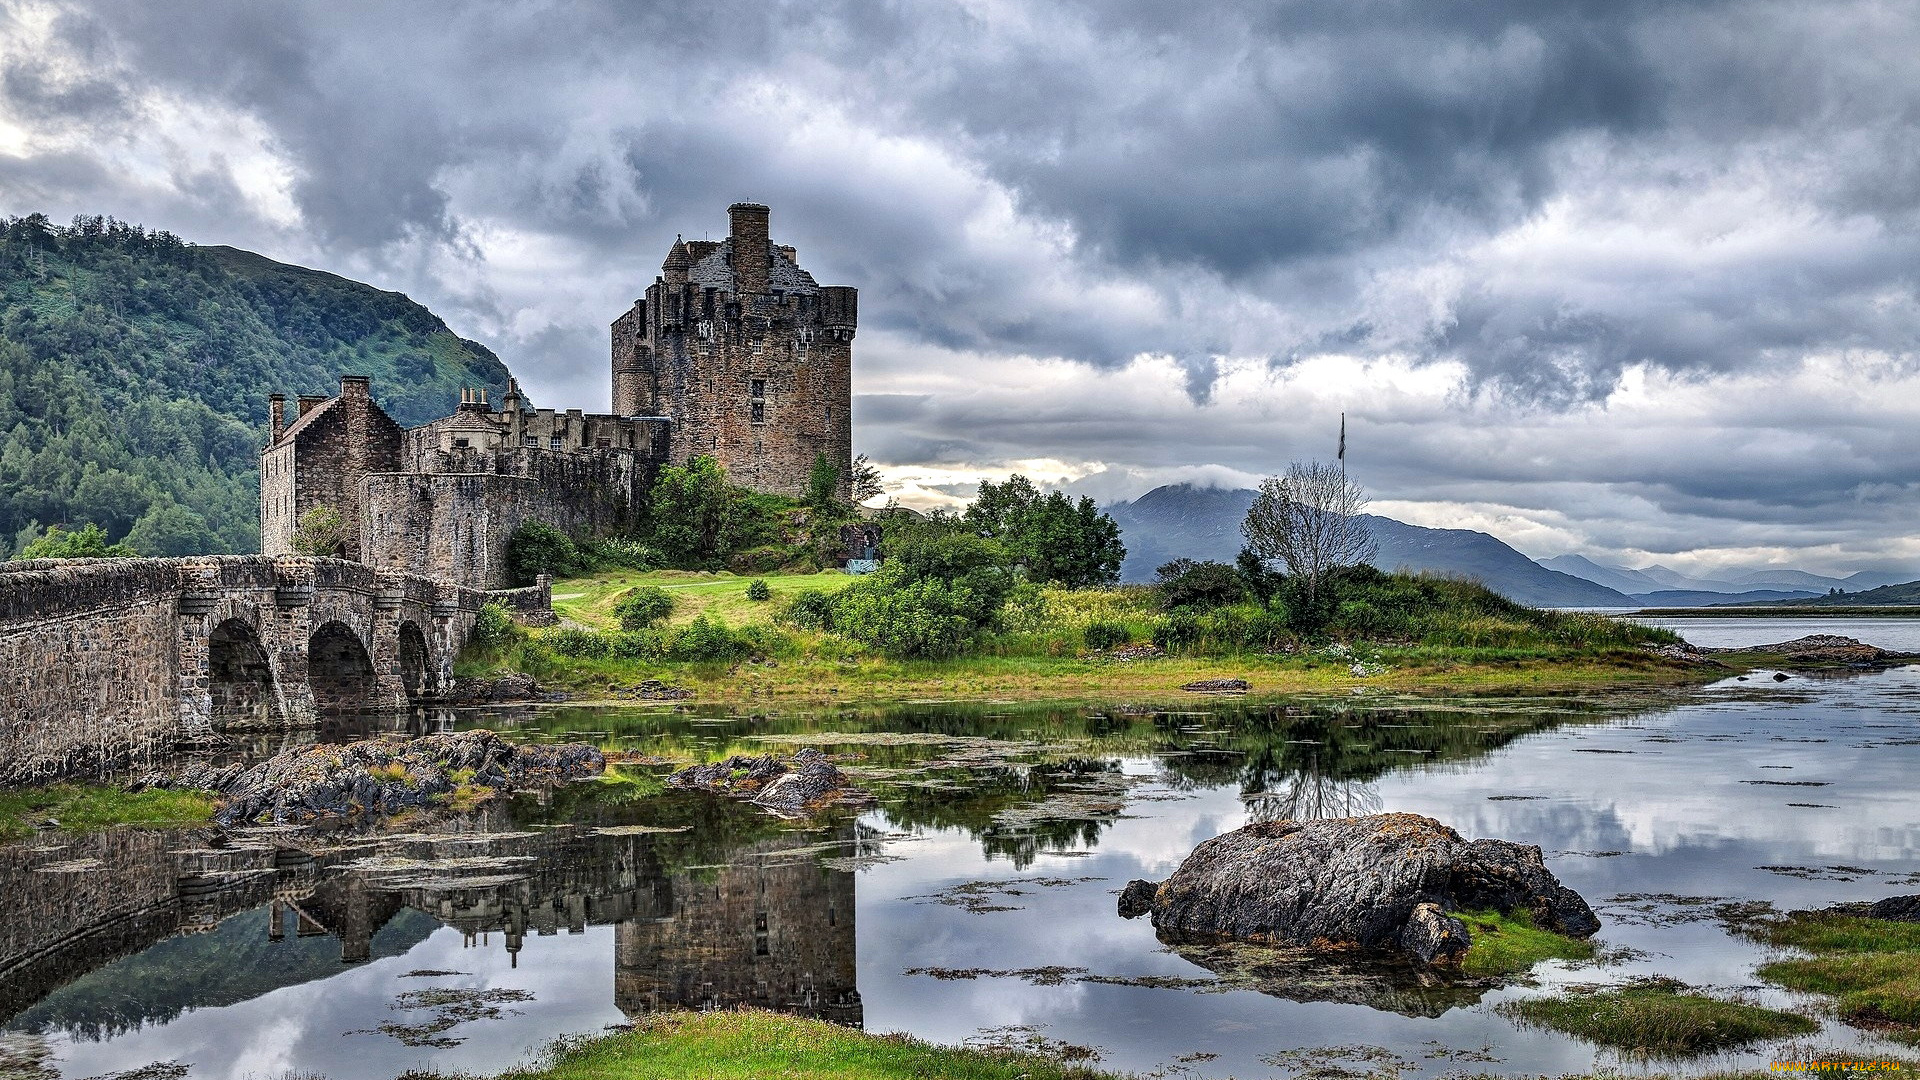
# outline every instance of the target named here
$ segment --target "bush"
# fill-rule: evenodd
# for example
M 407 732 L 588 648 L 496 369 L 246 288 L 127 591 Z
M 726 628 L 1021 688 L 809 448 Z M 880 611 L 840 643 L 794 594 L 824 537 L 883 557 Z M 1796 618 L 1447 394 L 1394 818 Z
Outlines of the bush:
M 834 618 L 835 598 L 827 592 L 817 589 L 808 589 L 795 593 L 780 616 L 787 623 L 804 629 L 829 630 L 833 627 Z
M 603 659 L 612 655 L 612 644 L 606 636 L 594 631 L 571 627 L 564 627 L 549 632 L 542 637 L 543 643 L 556 654 L 572 658 Z
M 1164 610 L 1186 608 L 1198 612 L 1209 611 L 1237 603 L 1247 597 L 1246 581 L 1239 569 L 1224 563 L 1180 558 L 1162 565 L 1156 569 L 1157 582 L 1154 587 L 1160 607 Z
M 764 579 L 756 578 L 749 582 L 746 591 L 746 598 L 751 601 L 758 602 L 764 602 L 771 599 L 771 590 Z
M 297 554 L 316 557 L 339 557 L 346 551 L 347 524 L 343 515 L 334 507 L 318 504 L 298 517 L 292 540 L 292 547 Z
M 672 660 L 686 662 L 716 663 L 729 662 L 743 658 L 749 651 L 749 645 L 730 630 L 724 622 L 703 614 L 674 634 L 667 656 Z
M 833 624 L 836 632 L 895 657 L 942 658 L 958 655 L 973 643 L 984 625 L 979 613 L 997 611 L 997 596 L 991 599 L 963 582 L 949 582 L 933 577 L 898 585 L 877 575 L 843 590 L 834 605 Z
M 76 530 L 69 531 L 57 525 L 53 526 L 43 535 L 26 544 L 14 558 L 18 560 L 45 559 L 135 557 L 137 553 L 125 543 L 108 544 L 106 532 L 98 525 L 88 524 Z
M 1104 651 L 1131 643 L 1131 631 L 1125 624 L 1116 622 L 1095 622 L 1087 626 L 1083 632 L 1085 647 L 1091 651 Z
M 1185 609 L 1176 609 L 1154 625 L 1152 639 L 1155 645 L 1169 652 L 1188 650 L 1198 644 L 1202 635 L 1202 629 L 1198 618 L 1192 611 Z
M 484 648 L 502 648 L 526 637 L 525 631 L 515 620 L 507 608 L 496 602 L 490 601 L 482 605 L 468 640 Z
M 508 569 L 516 584 L 523 586 L 534 584 L 539 574 L 545 573 L 557 578 L 574 576 L 586 568 L 580 549 L 570 538 L 550 525 L 536 521 L 528 521 L 519 526 L 509 540 L 507 556 Z
M 642 586 L 628 590 L 614 606 L 612 611 L 623 630 L 634 631 L 645 629 L 665 620 L 671 616 L 677 605 L 675 598 L 666 590 L 656 586 Z
M 583 571 L 619 568 L 645 572 L 661 568 L 662 564 L 659 553 L 647 545 L 629 537 L 608 537 L 575 541 Z

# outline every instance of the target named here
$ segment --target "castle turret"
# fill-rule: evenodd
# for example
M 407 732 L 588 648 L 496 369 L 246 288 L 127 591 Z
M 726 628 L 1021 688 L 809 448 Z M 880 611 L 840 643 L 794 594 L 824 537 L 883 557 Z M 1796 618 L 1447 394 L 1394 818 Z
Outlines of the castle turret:
M 756 203 L 735 203 L 729 207 L 732 266 L 736 294 L 755 295 L 768 291 L 771 265 L 771 251 L 769 237 L 770 207 Z
M 692 265 L 692 259 L 683 238 L 676 237 L 676 241 L 663 264 L 662 275 L 666 285 L 686 285 L 688 278 L 688 272 Z

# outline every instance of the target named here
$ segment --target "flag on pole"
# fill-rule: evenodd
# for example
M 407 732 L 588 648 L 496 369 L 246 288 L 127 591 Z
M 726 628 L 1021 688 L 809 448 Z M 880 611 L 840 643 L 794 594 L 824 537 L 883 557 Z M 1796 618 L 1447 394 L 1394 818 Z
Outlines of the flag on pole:
M 1343 411 L 1341 415 L 1339 440 L 1337 457 L 1340 462 L 1344 463 L 1346 451 L 1346 430 L 1345 415 Z

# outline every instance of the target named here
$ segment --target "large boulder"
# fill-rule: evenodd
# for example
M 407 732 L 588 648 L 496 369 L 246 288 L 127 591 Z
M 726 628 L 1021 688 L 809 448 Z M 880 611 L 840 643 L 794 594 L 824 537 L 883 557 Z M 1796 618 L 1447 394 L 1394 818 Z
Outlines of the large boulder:
M 215 789 L 227 797 L 214 818 L 221 826 L 262 822 L 285 824 L 389 814 L 444 805 L 460 793 L 475 801 L 516 789 L 553 787 L 602 773 L 605 763 L 600 751 L 584 744 L 513 744 L 490 731 L 478 730 L 405 739 L 382 739 L 285 751 L 236 776 L 221 777 Z
M 1168 941 L 1235 940 L 1300 946 L 1377 948 L 1405 952 L 1426 962 L 1445 963 L 1463 956 L 1472 939 L 1466 925 L 1446 912 L 1526 912 L 1537 927 L 1584 938 L 1598 931 L 1600 923 L 1586 902 L 1545 869 L 1539 847 L 1488 839 L 1469 841 L 1435 820 L 1414 814 L 1384 814 L 1342 819 L 1256 823 L 1201 843 L 1165 883 L 1130 882 L 1123 912 L 1150 914 L 1156 930 Z
M 865 805 L 875 801 L 871 794 L 859 788 L 820 751 L 811 747 L 801 749 L 787 762 L 770 755 L 759 756 L 735 755 L 723 760 L 685 768 L 669 777 L 669 784 L 681 788 L 706 791 L 748 801 L 781 815 L 803 816 L 833 804 Z

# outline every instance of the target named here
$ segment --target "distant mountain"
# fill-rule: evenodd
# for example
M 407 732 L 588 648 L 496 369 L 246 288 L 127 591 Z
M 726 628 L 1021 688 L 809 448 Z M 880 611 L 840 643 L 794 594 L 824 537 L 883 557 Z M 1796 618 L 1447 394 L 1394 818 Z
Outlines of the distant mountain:
M 1912 575 L 1879 571 L 1862 571 L 1843 579 L 1782 568 L 1732 568 L 1713 578 L 1692 577 L 1658 564 L 1637 570 L 1605 564 L 1577 554 L 1569 554 L 1536 561 L 1545 567 L 1574 575 L 1637 597 L 1652 592 L 1685 591 L 1726 595 L 1720 602 L 1735 602 L 1741 594 L 1757 591 L 1819 595 L 1833 589 L 1856 590 L 1907 581 Z
M 0 220 L 0 559 L 47 525 L 95 523 L 147 555 L 257 551 L 257 464 L 270 392 L 333 394 L 343 373 L 369 374 L 376 399 L 403 425 L 418 425 L 449 412 L 461 386 L 503 387 L 508 371 L 488 349 L 454 335 L 438 317 L 406 296 L 232 248 L 194 246 L 174 236 L 95 217 L 58 227 L 37 216 Z
M 1767 590 L 1753 590 L 1737 593 L 1684 590 L 1666 590 L 1634 595 L 1632 599 L 1645 607 L 1702 607 L 1746 603 L 1773 604 L 1821 595 L 1807 592 Z
M 1549 569 L 1579 577 L 1629 595 L 1653 592 L 1668 588 L 1668 584 L 1642 572 L 1599 563 L 1578 554 L 1569 554 L 1535 561 Z
M 1546 568 L 1490 535 L 1475 531 L 1424 528 L 1373 515 L 1365 516 L 1379 546 L 1374 563 L 1383 569 L 1432 572 L 1474 578 L 1513 600 L 1539 606 L 1586 607 L 1629 607 L 1635 604 L 1627 595 L 1582 578 Z M 1128 555 L 1121 571 L 1125 581 L 1151 581 L 1156 567 L 1179 556 L 1231 562 L 1244 543 L 1239 527 L 1258 493 L 1249 489 L 1204 488 L 1183 484 L 1159 487 L 1135 500 L 1106 508 L 1122 528 Z

